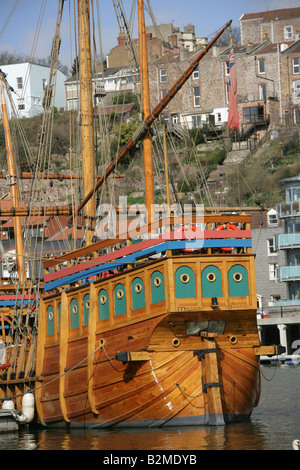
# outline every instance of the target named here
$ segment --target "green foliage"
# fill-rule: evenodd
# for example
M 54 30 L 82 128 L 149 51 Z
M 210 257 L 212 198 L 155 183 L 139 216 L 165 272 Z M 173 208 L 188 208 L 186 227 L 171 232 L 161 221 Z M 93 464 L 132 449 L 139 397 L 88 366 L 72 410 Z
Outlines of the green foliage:
M 200 144 L 205 142 L 204 134 L 202 129 L 198 128 L 192 128 L 194 129 L 189 129 L 189 134 L 190 138 L 194 143 L 196 146 Z
M 140 119 L 136 113 L 128 122 L 121 123 L 115 126 L 114 131 L 114 136 L 111 147 L 112 157 L 115 157 L 119 148 L 119 151 L 128 141 L 134 132 L 140 124 Z M 127 169 L 130 161 L 130 154 L 127 154 L 122 160 L 120 165 Z
M 209 153 L 207 160 L 207 164 L 212 168 L 216 168 L 217 166 L 222 164 L 226 156 L 226 152 L 224 148 L 217 148 Z
M 117 96 L 113 97 L 112 102 L 113 105 L 119 105 L 131 103 L 135 103 L 137 109 L 139 107 L 138 104 L 138 97 L 136 94 L 132 93 L 122 93 Z
M 299 135 L 297 131 L 294 131 L 292 135 L 288 136 L 288 137 L 284 142 L 282 147 L 282 151 L 283 155 L 287 155 L 299 150 Z

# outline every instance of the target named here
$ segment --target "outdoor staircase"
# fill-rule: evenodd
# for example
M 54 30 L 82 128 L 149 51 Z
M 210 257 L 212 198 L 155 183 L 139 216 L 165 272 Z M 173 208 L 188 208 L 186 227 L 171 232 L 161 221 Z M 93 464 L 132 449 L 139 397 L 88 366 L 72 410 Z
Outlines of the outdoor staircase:
M 172 123 L 167 124 L 167 132 L 168 132 L 174 135 L 180 139 L 183 140 L 183 139 L 188 137 L 188 132 L 185 128 L 184 130 L 181 125 L 174 123 Z

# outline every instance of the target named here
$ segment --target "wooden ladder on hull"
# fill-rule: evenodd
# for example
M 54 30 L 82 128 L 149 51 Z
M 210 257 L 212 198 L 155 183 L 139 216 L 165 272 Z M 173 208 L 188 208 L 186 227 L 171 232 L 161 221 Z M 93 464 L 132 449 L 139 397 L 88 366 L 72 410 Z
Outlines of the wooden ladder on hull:
M 210 337 L 208 332 L 208 336 L 203 338 L 205 347 L 203 351 L 204 356 L 203 369 L 203 374 L 202 378 L 203 382 L 203 393 L 205 393 L 207 397 L 205 401 L 207 407 L 208 421 L 208 425 L 224 425 L 225 423 L 223 413 L 221 394 L 221 386 L 218 367 L 218 363 L 216 343 L 214 337 Z

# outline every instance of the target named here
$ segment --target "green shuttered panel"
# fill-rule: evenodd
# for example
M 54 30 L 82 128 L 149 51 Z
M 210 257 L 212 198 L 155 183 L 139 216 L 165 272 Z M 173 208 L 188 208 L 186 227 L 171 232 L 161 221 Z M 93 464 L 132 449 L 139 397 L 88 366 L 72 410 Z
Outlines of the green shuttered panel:
M 146 307 L 145 306 L 145 292 L 143 280 L 139 278 L 135 278 L 132 283 L 132 306 L 133 310 L 135 310 Z
M 53 335 L 54 333 L 54 310 L 52 306 L 48 306 L 47 311 L 47 335 Z
M 71 329 L 74 329 L 79 327 L 79 307 L 77 299 L 72 299 L 70 305 L 70 323 Z
M 206 298 L 207 297 L 223 297 L 222 288 L 222 277 L 220 269 L 215 266 L 211 265 L 207 266 L 203 269 L 201 278 L 202 280 L 202 297 Z
M 196 298 L 196 294 L 195 277 L 194 271 L 189 267 L 185 266 L 181 266 L 176 270 L 175 277 L 175 286 L 176 298 L 180 299 L 185 298 Z
M 90 296 L 89 294 L 88 294 L 86 294 L 84 298 L 84 325 L 88 325 L 89 315 Z
M 151 286 L 151 304 L 155 304 L 159 302 L 165 301 L 165 295 L 164 278 L 161 272 L 157 271 L 154 271 L 151 276 L 151 282 L 150 280 Z
M 124 287 L 122 284 L 118 283 L 115 288 L 114 293 L 114 297 L 115 315 L 117 316 L 126 313 L 126 292 Z
M 98 297 L 98 305 L 99 321 L 104 320 L 109 318 L 109 299 L 107 291 L 105 289 L 101 289 L 99 292 Z
M 231 267 L 228 273 L 229 297 L 249 296 L 249 292 L 248 275 L 247 269 L 243 266 L 239 265 L 236 265 Z

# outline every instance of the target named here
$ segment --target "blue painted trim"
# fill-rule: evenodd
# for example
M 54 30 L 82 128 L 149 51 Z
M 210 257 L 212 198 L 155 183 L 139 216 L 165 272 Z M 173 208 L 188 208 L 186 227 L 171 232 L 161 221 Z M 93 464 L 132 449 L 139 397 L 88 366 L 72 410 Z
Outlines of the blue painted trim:
M 217 239 L 215 240 L 212 239 L 208 240 L 175 241 L 169 241 L 146 249 L 121 258 L 115 261 L 99 265 L 98 265 L 93 268 L 58 279 L 44 284 L 44 290 L 47 291 L 94 276 L 109 270 L 115 269 L 125 264 L 130 264 L 136 262 L 138 258 L 146 257 L 150 254 L 157 254 L 169 250 L 198 249 L 205 248 L 236 247 L 238 248 L 243 247 L 252 247 L 252 240 L 248 239 Z
M 18 304 L 16 305 L 22 305 L 20 304 L 25 305 L 23 304 L 27 305 L 28 304 L 28 300 L 23 300 L 23 303 L 22 300 L 17 300 L 17 303 L 16 300 L 8 300 L 6 301 L 0 301 L 0 306 L 7 306 L 14 305 Z

